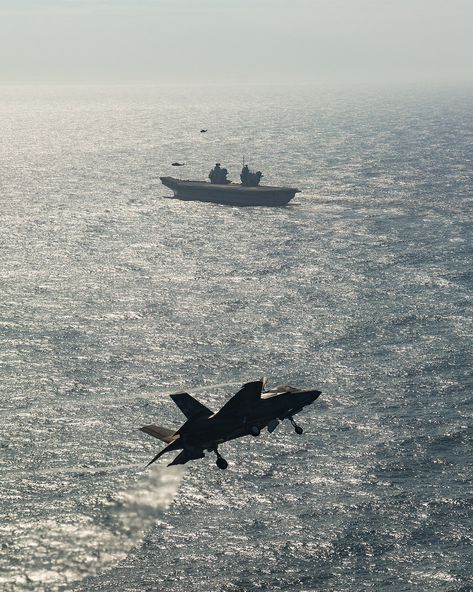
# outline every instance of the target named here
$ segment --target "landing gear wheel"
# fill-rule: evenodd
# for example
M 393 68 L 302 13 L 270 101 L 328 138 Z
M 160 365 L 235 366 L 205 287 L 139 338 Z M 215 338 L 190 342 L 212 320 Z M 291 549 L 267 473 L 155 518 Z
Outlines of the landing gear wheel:
M 290 421 L 294 428 L 296 433 L 300 435 L 303 433 L 303 428 L 297 425 L 293 418 L 294 417 L 288 417 L 289 421 Z
M 260 429 L 256 426 L 251 426 L 250 430 L 250 434 L 256 437 L 260 435 Z
M 228 465 L 228 462 L 221 456 L 217 458 L 216 463 L 217 467 L 223 470 L 227 469 Z
M 228 465 L 228 463 L 221 455 L 218 451 L 218 449 L 216 443 L 213 447 L 213 451 L 214 451 L 217 457 L 216 462 L 217 467 L 223 470 L 227 469 Z

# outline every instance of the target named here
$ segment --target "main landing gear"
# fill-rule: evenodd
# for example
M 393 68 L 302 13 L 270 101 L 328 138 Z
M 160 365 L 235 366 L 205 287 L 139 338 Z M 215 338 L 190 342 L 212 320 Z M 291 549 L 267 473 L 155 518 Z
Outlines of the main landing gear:
M 301 426 L 297 425 L 292 416 L 287 419 L 289 419 L 294 428 L 296 433 L 300 436 L 303 432 L 303 428 Z
M 256 437 L 260 435 L 260 430 L 258 426 L 254 425 L 252 426 L 251 426 L 249 431 L 252 436 Z
M 216 445 L 214 449 L 213 449 L 216 454 L 217 458 L 216 463 L 217 467 L 223 470 L 227 469 L 228 465 L 228 463 L 221 455 L 218 451 Z

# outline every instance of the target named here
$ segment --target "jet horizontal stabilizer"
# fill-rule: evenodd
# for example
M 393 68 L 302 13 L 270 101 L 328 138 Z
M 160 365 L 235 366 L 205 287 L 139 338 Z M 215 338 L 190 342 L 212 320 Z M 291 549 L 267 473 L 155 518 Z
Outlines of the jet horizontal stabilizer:
M 146 433 L 156 438 L 168 443 L 172 442 L 175 438 L 175 430 L 172 430 L 152 424 L 148 425 L 139 428 L 142 432 Z

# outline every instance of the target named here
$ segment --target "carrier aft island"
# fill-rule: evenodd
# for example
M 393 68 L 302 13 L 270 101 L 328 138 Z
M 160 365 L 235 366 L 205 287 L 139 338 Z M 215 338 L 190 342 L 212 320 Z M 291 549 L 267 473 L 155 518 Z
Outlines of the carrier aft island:
M 181 180 L 171 177 L 160 177 L 161 182 L 174 191 L 174 198 L 189 201 L 199 201 L 240 206 L 285 206 L 300 191 L 296 188 L 264 186 L 260 186 L 259 183 L 263 175 L 259 171 L 253 174 L 245 164 L 240 175 L 241 184 L 231 183 L 227 178 L 228 172 L 226 168 L 222 168 L 218 162 L 209 174 L 210 182 L 202 181 Z

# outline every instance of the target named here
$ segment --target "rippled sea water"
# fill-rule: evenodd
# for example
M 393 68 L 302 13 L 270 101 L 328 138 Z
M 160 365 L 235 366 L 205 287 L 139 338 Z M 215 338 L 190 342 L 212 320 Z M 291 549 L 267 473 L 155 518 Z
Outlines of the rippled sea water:
M 0 88 L 0 389 L 0 589 L 7 591 L 41 590 L 114 591 L 405 591 L 466 592 L 472 590 L 472 306 L 473 92 L 356 93 L 274 88 Z M 273 385 L 283 382 L 324 391 L 322 397 L 298 417 L 306 432 L 300 437 L 285 423 L 273 433 L 231 442 L 220 449 L 231 465 L 221 472 L 211 457 L 174 469 L 166 469 L 166 456 L 146 471 L 144 467 L 161 445 L 136 429 L 150 422 L 177 428 L 184 419 L 167 395 L 185 388 L 215 410 L 243 383 L 266 374 Z M 287 208 L 239 208 L 164 199 L 170 192 L 159 183 L 159 174 L 203 179 L 218 160 L 237 178 L 243 153 L 250 166 L 263 170 L 266 184 L 297 185 L 302 191 Z M 177 159 L 188 164 L 177 171 L 169 164 Z

